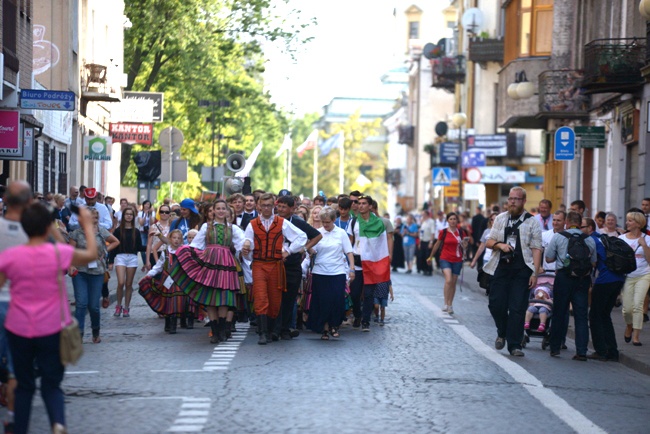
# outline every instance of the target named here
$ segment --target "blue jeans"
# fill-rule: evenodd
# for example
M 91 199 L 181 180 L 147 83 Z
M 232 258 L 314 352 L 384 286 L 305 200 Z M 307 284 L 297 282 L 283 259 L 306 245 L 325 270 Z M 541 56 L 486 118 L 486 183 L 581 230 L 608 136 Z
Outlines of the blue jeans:
M 100 300 L 104 276 L 103 274 L 97 275 L 93 275 L 83 272 L 79 272 L 73 279 L 74 292 L 76 303 L 75 316 L 79 324 L 80 330 L 83 336 L 85 321 L 86 309 L 89 312 L 92 330 L 100 330 Z
M 521 348 L 524 332 L 525 313 L 528 307 L 529 291 L 529 280 L 532 273 L 531 269 L 527 267 L 517 270 L 513 270 L 499 265 L 490 283 L 489 309 L 497 328 L 498 337 L 506 338 L 508 351 Z
M 588 317 L 588 292 L 591 281 L 589 277 L 583 278 L 570 277 L 568 273 L 558 269 L 554 283 L 554 300 L 553 315 L 550 338 L 550 351 L 558 354 L 567 332 L 569 319 L 569 303 L 573 308 L 575 328 L 575 334 L 576 354 L 585 356 L 587 352 L 589 336 Z
M 4 326 L 6 315 L 8 310 L 9 302 L 0 302 L 0 358 L 6 358 L 6 368 L 10 375 L 14 375 L 13 363 L 7 337 L 7 332 Z
M 60 333 L 42 337 L 32 338 L 24 338 L 7 331 L 11 351 L 14 355 L 16 380 L 18 384 L 15 393 L 15 434 L 27 433 L 29 424 L 33 396 L 36 388 L 35 381 L 35 367 L 38 368 L 41 378 L 40 385 L 41 395 L 46 407 L 49 419 L 51 425 L 58 423 L 65 425 L 64 401 L 64 395 L 60 385 L 64 376 L 64 367 L 61 363 L 59 351 L 60 343 Z

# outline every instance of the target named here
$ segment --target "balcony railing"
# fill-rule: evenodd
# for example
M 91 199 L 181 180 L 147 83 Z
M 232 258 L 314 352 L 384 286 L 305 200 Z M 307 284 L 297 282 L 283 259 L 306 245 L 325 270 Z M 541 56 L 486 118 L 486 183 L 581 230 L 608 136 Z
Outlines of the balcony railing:
M 478 38 L 471 38 L 469 41 L 469 60 L 473 62 L 483 63 L 491 61 L 502 63 L 504 58 L 504 42 L 503 38 L 490 39 Z
M 588 116 L 588 112 L 591 104 L 591 96 L 586 94 L 583 87 L 584 71 L 578 70 L 548 70 L 541 72 L 538 78 L 539 102 L 539 115 L 549 118 L 580 118 Z
M 451 92 L 454 91 L 456 83 L 464 83 L 466 72 L 466 64 L 465 57 L 461 55 L 454 57 L 450 57 L 434 58 L 430 60 L 432 69 L 432 87 L 441 88 Z
M 637 88 L 644 83 L 640 70 L 644 66 L 646 53 L 646 40 L 639 38 L 624 38 L 622 39 L 597 39 L 585 45 L 584 61 L 585 73 L 583 84 L 586 93 L 624 92 Z

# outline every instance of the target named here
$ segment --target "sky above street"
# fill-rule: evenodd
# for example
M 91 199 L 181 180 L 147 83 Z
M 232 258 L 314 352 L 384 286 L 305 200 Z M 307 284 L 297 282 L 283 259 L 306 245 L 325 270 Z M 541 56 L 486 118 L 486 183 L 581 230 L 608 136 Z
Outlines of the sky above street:
M 295 56 L 295 61 L 287 54 L 283 54 L 277 45 L 265 44 L 268 61 L 266 65 L 265 82 L 274 102 L 299 116 L 305 113 L 320 111 L 333 97 L 374 97 L 394 96 L 381 87 L 380 76 L 392 68 L 402 65 L 403 55 L 396 56 L 398 42 L 404 43 L 403 35 L 396 30 L 393 8 L 400 2 L 393 0 L 290 0 L 288 7 L 301 10 L 303 21 L 315 16 L 319 24 L 309 27 L 307 34 L 314 37 L 311 42 L 301 47 Z

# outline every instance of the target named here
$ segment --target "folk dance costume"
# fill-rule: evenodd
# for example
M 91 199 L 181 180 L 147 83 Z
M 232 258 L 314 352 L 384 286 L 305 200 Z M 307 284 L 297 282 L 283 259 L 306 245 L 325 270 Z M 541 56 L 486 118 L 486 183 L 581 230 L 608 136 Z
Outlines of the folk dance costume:
M 176 261 L 174 255 L 175 251 L 168 247 L 161 255 L 155 265 L 139 283 L 139 292 L 153 311 L 157 313 L 165 316 L 165 331 L 171 334 L 176 333 L 177 319 L 177 315 L 184 313 L 190 301 L 183 290 L 176 285 L 169 273 Z
M 233 225 L 214 222 L 209 228 L 207 223 L 203 224 L 190 246 L 181 246 L 176 252 L 175 256 L 177 260 L 170 272 L 171 276 L 182 291 L 194 302 L 204 306 L 211 306 L 216 307 L 225 306 L 239 310 L 244 308 L 246 301 L 245 297 L 246 289 L 242 268 L 239 262 L 230 250 L 232 245 L 238 253 L 241 249 L 244 241 L 243 231 L 238 227 Z M 226 323 L 226 318 L 220 318 L 209 323 L 212 329 L 213 336 L 219 336 L 219 340 L 225 340 L 226 331 L 230 329 L 231 324 Z
M 282 295 L 286 288 L 286 278 L 283 263 L 283 250 L 291 254 L 300 252 L 308 240 L 306 234 L 288 221 L 278 216 L 273 215 L 267 219 L 260 215 L 249 223 L 245 232 L 245 240 L 250 243 L 250 248 L 253 253 L 252 271 L 253 275 L 253 300 L 255 313 L 258 319 L 259 344 L 266 344 L 274 327 L 274 323 L 280 311 Z M 290 245 L 282 247 L 285 240 L 290 241 Z

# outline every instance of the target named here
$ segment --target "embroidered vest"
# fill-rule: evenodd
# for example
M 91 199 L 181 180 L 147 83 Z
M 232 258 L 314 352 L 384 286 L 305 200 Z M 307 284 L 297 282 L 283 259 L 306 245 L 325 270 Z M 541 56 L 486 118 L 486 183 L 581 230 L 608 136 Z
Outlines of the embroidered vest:
M 283 223 L 284 219 L 276 215 L 267 233 L 261 221 L 260 217 L 253 219 L 250 224 L 252 225 L 254 234 L 254 247 L 253 256 L 254 260 L 263 261 L 278 261 L 282 259 L 282 250 L 284 238 L 282 232 Z

